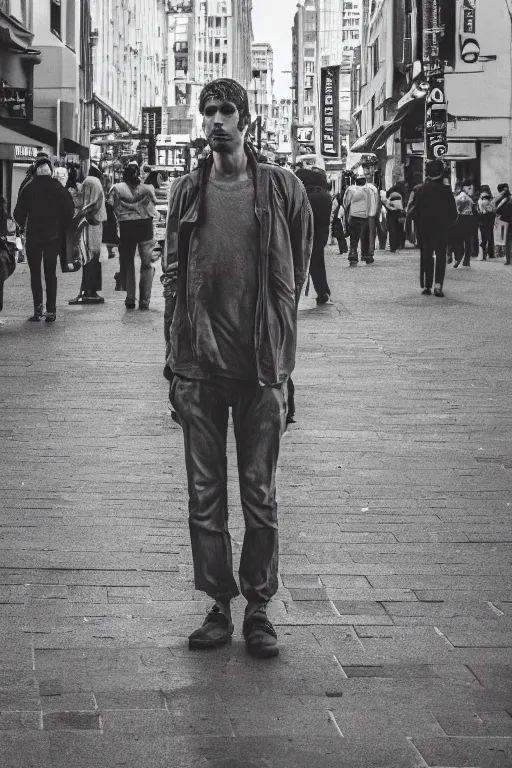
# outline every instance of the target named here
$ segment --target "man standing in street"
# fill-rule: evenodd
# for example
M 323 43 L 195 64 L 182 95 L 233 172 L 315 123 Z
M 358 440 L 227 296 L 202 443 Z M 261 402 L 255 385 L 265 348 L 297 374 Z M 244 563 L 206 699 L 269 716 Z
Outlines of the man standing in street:
M 35 175 L 31 182 L 25 186 L 19 195 L 13 216 L 22 229 L 26 223 L 26 245 L 27 261 L 29 265 L 34 306 L 34 314 L 28 320 L 38 322 L 43 315 L 43 291 L 41 277 L 41 264 L 43 264 L 46 287 L 46 322 L 54 322 L 56 317 L 57 278 L 56 271 L 59 252 L 62 247 L 63 234 L 72 221 L 74 213 L 74 205 L 70 194 L 52 175 L 51 161 L 47 158 L 42 157 L 35 163 Z
M 350 240 L 350 245 L 348 258 L 350 266 L 358 266 L 358 247 L 361 242 L 361 261 L 365 261 L 368 265 L 374 263 L 374 253 L 376 229 L 376 218 L 380 210 L 378 193 L 374 185 L 368 185 L 365 176 L 358 176 L 354 185 L 347 188 L 344 198 L 343 204 L 347 221 Z
M 302 286 L 307 276 L 312 242 L 312 215 L 303 186 L 292 173 L 275 165 L 260 164 L 246 136 L 250 120 L 247 92 L 234 80 L 222 79 L 207 84 L 201 93 L 199 107 L 211 153 L 198 169 L 176 181 L 171 193 L 162 279 L 166 301 L 167 370 L 172 372 L 171 401 L 183 428 L 189 493 L 189 522 L 196 589 L 204 591 L 215 601 L 202 626 L 189 636 L 190 649 L 212 648 L 229 642 L 233 631 L 230 603 L 240 592 L 233 576 L 231 541 L 228 526 L 226 443 L 229 411 L 231 407 L 237 448 L 240 493 L 246 528 L 240 562 L 240 588 L 247 601 L 243 632 L 248 652 L 263 659 L 278 654 L 277 635 L 265 611 L 278 586 L 278 534 L 276 493 L 276 470 L 281 436 L 286 426 L 286 384 L 295 364 L 297 308 Z
M 448 234 L 450 229 L 457 217 L 457 208 L 451 189 L 443 183 L 444 165 L 440 160 L 431 160 L 426 163 L 426 181 L 415 188 L 409 204 L 408 213 L 415 223 L 420 251 L 420 281 L 423 295 L 431 295 L 433 282 L 435 279 L 434 296 L 443 297 L 443 285 L 446 269 Z M 434 275 L 434 253 L 435 255 L 435 278 Z

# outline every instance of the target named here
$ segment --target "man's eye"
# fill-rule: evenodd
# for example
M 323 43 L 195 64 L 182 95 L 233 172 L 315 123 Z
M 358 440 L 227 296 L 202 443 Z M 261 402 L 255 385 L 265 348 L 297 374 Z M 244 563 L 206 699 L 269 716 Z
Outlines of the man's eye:
M 220 108 L 221 113 L 224 115 L 230 115 L 234 114 L 235 110 L 234 106 L 230 104 L 225 104 L 227 105 L 222 105 Z
M 204 111 L 205 116 L 210 117 L 216 114 L 217 108 L 218 107 L 206 107 Z

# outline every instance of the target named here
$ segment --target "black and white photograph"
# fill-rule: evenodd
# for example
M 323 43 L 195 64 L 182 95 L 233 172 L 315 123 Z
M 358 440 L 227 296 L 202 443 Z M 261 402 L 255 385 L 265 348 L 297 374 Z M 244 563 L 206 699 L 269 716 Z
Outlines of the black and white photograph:
M 512 0 L 0 0 L 0 768 L 512 768 Z

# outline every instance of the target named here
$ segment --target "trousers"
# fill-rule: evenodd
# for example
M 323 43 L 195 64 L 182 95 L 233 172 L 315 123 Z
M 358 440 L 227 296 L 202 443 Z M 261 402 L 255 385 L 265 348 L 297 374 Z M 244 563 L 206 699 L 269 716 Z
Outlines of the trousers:
M 376 227 L 376 217 L 369 217 L 363 218 L 355 217 L 351 217 L 349 223 L 350 246 L 348 258 L 350 262 L 358 262 L 358 251 L 359 241 L 361 244 L 361 259 L 364 261 L 369 260 L 373 260 L 374 256 Z
M 135 253 L 138 249 L 141 262 L 139 286 L 139 301 L 150 301 L 153 279 L 155 270 L 153 264 L 154 241 L 152 231 L 152 220 L 134 220 L 120 223 L 120 234 L 119 251 L 121 284 L 127 295 L 127 301 L 136 301 Z
M 329 236 L 329 227 L 321 228 L 314 232 L 314 236 L 310 266 L 310 275 L 316 292 L 318 296 L 330 294 L 330 289 L 327 280 L 325 262 L 325 248 L 327 244 Z
M 454 248 L 455 258 L 459 263 L 463 258 L 465 263 L 469 263 L 470 259 L 473 254 L 473 243 L 476 230 L 475 217 L 468 215 L 460 215 L 453 228 L 454 238 Z
M 171 388 L 170 399 L 183 428 L 189 499 L 189 524 L 196 589 L 204 592 L 215 600 L 235 598 L 239 592 L 233 573 L 231 538 L 228 527 L 227 464 L 226 450 L 229 407 L 232 413 L 236 445 L 240 494 L 245 526 L 239 573 L 241 593 L 250 602 L 268 602 L 278 589 L 278 529 L 276 495 L 276 472 L 281 437 L 285 429 L 287 386 L 263 387 L 256 381 L 243 381 L 219 377 L 202 380 L 188 380 L 175 375 Z
M 57 280 L 56 271 L 59 253 L 60 242 L 57 238 L 56 240 L 44 243 L 32 242 L 26 244 L 26 250 L 27 262 L 30 270 L 31 282 L 31 288 L 35 307 L 43 305 L 43 291 L 41 273 L 41 263 L 43 267 L 46 289 L 46 310 L 49 312 L 56 312 L 57 284 Z
M 443 286 L 446 271 L 447 253 L 447 234 L 431 232 L 421 232 L 419 235 L 420 259 L 420 283 L 422 288 L 432 288 L 433 283 Z M 434 254 L 435 256 L 435 271 L 434 268 Z

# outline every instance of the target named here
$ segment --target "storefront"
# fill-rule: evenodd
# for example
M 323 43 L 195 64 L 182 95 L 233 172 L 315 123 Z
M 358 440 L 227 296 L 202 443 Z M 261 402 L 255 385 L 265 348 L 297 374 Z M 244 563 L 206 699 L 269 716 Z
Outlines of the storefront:
M 39 151 L 50 153 L 50 148 L 42 143 L 34 141 L 19 133 L 0 125 L 0 190 L 10 208 L 13 208 L 16 202 L 20 186 L 30 165 L 34 162 Z

